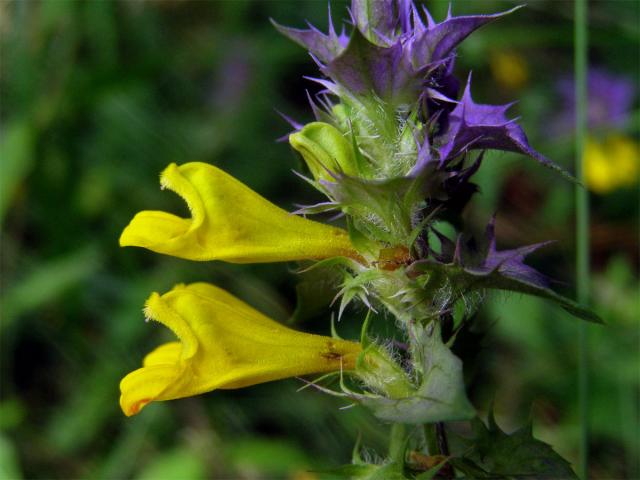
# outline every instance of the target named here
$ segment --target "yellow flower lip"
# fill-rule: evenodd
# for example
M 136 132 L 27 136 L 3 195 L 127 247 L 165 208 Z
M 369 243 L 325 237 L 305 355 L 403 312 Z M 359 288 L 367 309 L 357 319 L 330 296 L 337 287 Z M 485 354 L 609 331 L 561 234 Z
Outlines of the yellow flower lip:
M 234 389 L 293 376 L 353 369 L 361 349 L 360 343 L 294 331 L 270 319 L 222 289 L 206 283 L 196 283 L 188 285 L 178 285 L 164 295 L 152 294 L 145 304 L 145 315 L 171 329 L 179 341 L 164 343 L 146 356 L 141 367 L 124 377 L 120 385 L 121 392 L 120 405 L 126 416 L 134 415 L 150 402 L 181 398 L 219 389 Z
M 180 244 L 203 224 L 205 217 L 205 208 L 199 194 L 180 172 L 176 164 L 172 163 L 161 173 L 160 178 L 161 189 L 167 189 L 173 191 L 184 199 L 192 215 L 192 219 L 187 219 L 162 211 L 143 211 L 136 214 L 130 223 L 121 234 L 119 241 L 120 246 L 142 246 L 152 250 L 161 249 L 168 250 L 172 248 L 180 248 Z
M 144 211 L 135 215 L 129 226 L 122 233 L 119 240 L 120 246 L 144 246 L 151 250 L 166 248 L 168 244 L 175 243 L 178 241 L 192 229 L 192 222 L 174 215 L 160 211 Z M 153 236 L 149 234 L 145 232 L 153 232 Z
M 125 415 L 130 416 L 137 414 L 145 405 L 162 396 L 166 391 L 184 372 L 184 360 L 189 360 L 197 353 L 198 343 L 187 323 L 169 307 L 158 293 L 154 292 L 145 303 L 144 314 L 146 319 L 156 321 L 164 325 L 172 331 L 180 341 L 176 342 L 169 342 L 158 347 L 144 358 L 143 367 L 126 376 L 120 383 L 120 388 L 123 393 L 120 398 L 120 404 Z M 174 288 L 184 288 L 184 285 L 178 285 Z
M 219 260 L 235 263 L 252 263 L 318 259 L 340 256 L 359 258 L 345 230 L 309 220 L 282 210 L 234 178 L 214 166 L 198 162 L 193 162 L 178 166 L 172 163 L 161 174 L 161 187 L 174 191 L 186 201 L 191 213 L 191 218 L 183 218 L 163 211 L 144 211 L 137 214 L 121 234 L 120 245 L 143 247 L 156 252 L 198 261 Z

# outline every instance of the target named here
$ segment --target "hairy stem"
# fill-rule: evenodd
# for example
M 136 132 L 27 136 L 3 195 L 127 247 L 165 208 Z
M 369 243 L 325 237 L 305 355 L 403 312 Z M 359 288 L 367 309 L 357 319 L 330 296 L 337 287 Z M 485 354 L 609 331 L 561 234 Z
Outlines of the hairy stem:
M 405 450 L 406 442 L 406 426 L 400 423 L 396 423 L 391 426 L 390 438 L 389 443 L 389 458 L 397 462 L 402 463 Z

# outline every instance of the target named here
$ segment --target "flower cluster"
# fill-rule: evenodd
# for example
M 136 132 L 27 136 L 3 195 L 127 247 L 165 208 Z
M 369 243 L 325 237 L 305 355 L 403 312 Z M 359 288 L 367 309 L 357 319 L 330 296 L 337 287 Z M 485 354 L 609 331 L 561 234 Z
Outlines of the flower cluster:
M 319 223 L 282 210 L 218 168 L 202 163 L 169 166 L 161 175 L 161 184 L 181 196 L 190 208 L 191 219 L 151 210 L 137 214 L 121 235 L 120 245 L 144 247 L 156 252 L 199 261 L 221 260 L 234 263 L 307 260 L 313 262 L 312 268 L 336 272 L 340 314 L 349 302 L 360 301 L 368 310 L 388 312 L 407 345 L 399 352 L 383 339 L 371 339 L 364 320 L 360 343 L 296 332 L 269 319 L 223 290 L 207 284 L 182 285 L 163 295 L 153 294 L 146 304 L 146 316 L 169 327 L 180 340 L 162 346 L 144 358 L 144 367 L 129 374 L 121 383 L 121 406 L 127 415 L 136 414 L 146 403 L 192 395 L 220 388 L 237 388 L 286 377 L 340 371 L 340 392 L 316 383 L 319 389 L 360 402 L 385 421 L 417 424 L 471 418 L 476 414 L 465 394 L 460 360 L 449 349 L 456 335 L 443 331 L 459 305 L 467 308 L 455 321 L 458 327 L 485 290 L 494 289 L 517 291 L 550 299 L 579 317 L 598 322 L 597 316 L 549 289 L 546 277 L 523 262 L 540 244 L 500 252 L 496 247 L 493 220 L 489 223 L 485 237 L 473 239 L 465 230 L 460 213 L 477 189 L 470 179 L 481 165 L 484 151 L 491 149 L 521 153 L 569 178 L 558 166 L 531 147 L 521 126 L 507 115 L 510 105 L 483 105 L 471 98 L 471 75 L 462 89 L 454 73 L 457 45 L 477 29 L 509 13 L 455 17 L 450 14 L 439 23 L 408 0 L 353 0 L 350 11 L 353 32 L 338 34 L 331 23 L 326 34 L 314 27 L 302 30 L 275 25 L 280 31 L 309 50 L 324 76 L 314 79 L 325 89 L 309 102 L 317 120 L 306 125 L 296 123 L 288 141 L 307 166 L 308 182 L 328 197 L 326 202 L 303 207 L 298 213 L 310 214 L 333 211 L 346 219 L 346 229 Z M 445 220 L 460 232 L 450 239 L 437 228 Z

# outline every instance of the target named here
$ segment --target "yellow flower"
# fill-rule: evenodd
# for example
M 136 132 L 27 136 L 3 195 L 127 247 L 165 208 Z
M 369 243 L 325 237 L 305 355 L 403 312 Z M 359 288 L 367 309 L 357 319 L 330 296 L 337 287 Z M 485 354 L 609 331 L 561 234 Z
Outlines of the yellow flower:
M 528 81 L 529 75 L 529 69 L 525 59 L 521 55 L 506 51 L 497 51 L 492 54 L 490 58 L 490 65 L 493 76 L 500 86 L 512 90 L 517 90 L 525 86 Z
M 222 289 L 206 283 L 196 283 L 188 285 L 178 285 L 164 295 L 152 294 L 145 304 L 145 316 L 170 328 L 179 340 L 161 345 L 145 357 L 143 367 L 128 374 L 121 382 L 120 406 L 127 417 L 136 414 L 149 402 L 181 398 L 219 389 L 233 389 L 293 376 L 353 369 L 361 348 L 360 343 L 294 331 L 270 319 Z
M 223 260 L 234 263 L 252 263 L 315 259 L 343 256 L 358 258 L 345 230 L 309 220 L 284 211 L 220 169 L 204 163 L 194 162 L 178 166 L 172 163 L 161 175 L 161 186 L 177 193 L 187 202 L 193 218 L 183 218 L 161 211 L 144 211 L 137 214 L 123 232 L 120 238 L 120 245 L 144 247 L 156 252 L 193 260 Z
M 584 157 L 585 167 L 585 173 L 588 187 L 593 191 L 599 194 L 605 194 L 622 187 L 631 186 L 637 183 L 640 169 L 640 145 L 629 138 L 621 135 L 611 135 L 601 141 L 589 137 L 585 147 Z

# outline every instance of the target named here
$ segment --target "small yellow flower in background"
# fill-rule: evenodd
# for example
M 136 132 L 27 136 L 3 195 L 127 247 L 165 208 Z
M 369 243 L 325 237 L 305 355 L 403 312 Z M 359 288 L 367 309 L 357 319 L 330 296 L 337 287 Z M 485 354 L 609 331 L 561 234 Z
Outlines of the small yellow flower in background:
M 640 172 L 640 145 L 632 139 L 623 135 L 613 134 L 600 141 L 590 137 L 585 146 L 584 158 L 586 179 L 588 188 L 599 194 L 606 194 L 619 188 L 632 186 L 637 183 Z
M 145 316 L 159 322 L 173 331 L 179 340 L 162 345 L 147 355 L 143 362 L 143 367 L 128 374 L 121 382 L 120 406 L 127 417 L 136 414 L 147 404 L 153 401 L 170 400 L 199 394 L 217 389 L 234 389 L 289 377 L 342 370 L 352 370 L 361 351 L 360 343 L 295 331 L 270 319 L 222 289 L 206 283 L 196 283 L 188 285 L 178 285 L 164 295 L 152 294 L 145 304 Z
M 155 252 L 192 260 L 222 260 L 234 263 L 256 263 L 329 258 L 339 256 L 358 258 L 345 230 L 309 220 L 282 210 L 231 176 L 214 166 L 203 163 L 195 162 L 178 166 L 172 163 L 161 175 L 161 186 L 177 193 L 186 201 L 193 218 L 183 218 L 161 211 L 144 211 L 137 214 L 123 232 L 120 238 L 120 245 L 144 247 Z
M 529 68 L 524 58 L 520 55 L 506 51 L 498 51 L 492 53 L 490 59 L 490 66 L 492 74 L 498 84 L 506 89 L 517 90 L 525 86 L 529 78 Z

